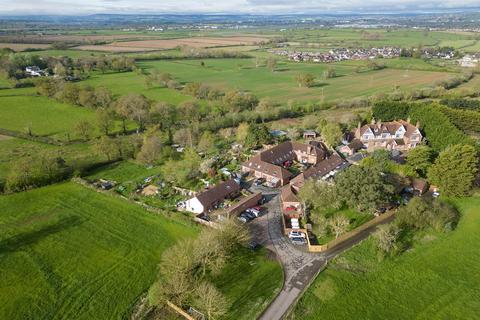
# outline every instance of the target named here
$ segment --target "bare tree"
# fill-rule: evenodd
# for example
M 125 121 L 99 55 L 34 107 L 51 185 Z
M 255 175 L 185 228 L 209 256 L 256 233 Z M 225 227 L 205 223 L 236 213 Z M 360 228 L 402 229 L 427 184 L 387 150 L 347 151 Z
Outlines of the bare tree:
M 83 120 L 81 121 L 80 121 L 75 125 L 74 130 L 78 136 L 79 136 L 85 140 L 86 141 L 88 141 L 93 129 L 93 127 L 88 121 L 84 120 Z
M 268 69 L 272 72 L 274 72 L 276 68 L 277 64 L 277 60 L 276 59 L 272 57 L 268 57 L 266 61 L 266 65 Z
M 146 137 L 140 151 L 137 156 L 137 160 L 144 164 L 148 165 L 152 165 L 161 158 L 162 143 L 161 140 L 157 135 L 152 135 L 154 136 Z
M 336 215 L 336 216 L 330 219 L 329 221 L 329 225 L 332 231 L 335 235 L 335 238 L 337 238 L 342 234 L 346 232 L 349 225 L 349 221 L 345 216 L 341 215 Z
M 207 315 L 207 319 L 212 320 L 218 319 L 227 313 L 229 305 L 226 299 L 223 295 L 215 286 L 208 282 L 203 282 L 196 288 L 195 292 L 194 305 L 202 312 Z
M 400 231 L 397 225 L 393 224 L 380 225 L 377 230 L 374 234 L 374 238 L 376 239 L 378 249 L 384 254 L 388 254 L 392 252 L 396 247 L 396 242 L 398 238 Z
M 95 142 L 95 149 L 97 153 L 97 154 L 105 156 L 107 159 L 109 161 L 113 159 L 117 156 L 118 156 L 118 147 L 113 139 L 108 137 L 109 136 L 103 136 Z

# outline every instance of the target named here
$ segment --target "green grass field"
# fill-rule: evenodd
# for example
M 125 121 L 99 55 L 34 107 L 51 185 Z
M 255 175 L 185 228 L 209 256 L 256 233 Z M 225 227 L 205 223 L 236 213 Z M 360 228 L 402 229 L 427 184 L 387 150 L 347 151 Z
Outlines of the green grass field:
M 384 69 L 384 70 L 356 73 L 354 67 L 340 64 L 332 66 L 336 69 L 337 77 L 332 79 L 322 80 L 323 73 L 330 65 L 322 64 L 293 63 L 283 61 L 278 64 L 277 71 L 272 72 L 263 66 L 256 68 L 254 59 L 206 59 L 204 68 L 200 65 L 200 61 L 196 60 L 155 61 L 141 62 L 139 66 L 149 69 L 156 69 L 170 73 L 178 80 L 182 82 L 202 82 L 225 90 L 230 89 L 250 90 L 260 97 L 269 97 L 283 102 L 289 99 L 304 100 L 321 100 L 323 95 L 326 101 L 370 95 L 377 92 L 392 91 L 394 86 L 399 86 L 404 89 L 426 86 L 439 79 L 448 78 L 449 73 L 412 70 Z M 318 79 L 316 88 L 299 88 L 295 78 L 297 74 L 306 72 L 314 74 Z
M 162 251 L 180 238 L 195 236 L 197 228 L 188 223 L 169 219 L 162 216 L 147 213 L 139 207 L 113 197 L 100 194 L 73 183 L 65 183 L 18 194 L 0 197 L 0 268 L 2 272 L 0 279 L 0 319 L 116 319 L 125 317 L 136 297 L 146 290 L 156 277 L 156 270 Z
M 118 73 L 100 74 L 98 73 L 92 74 L 90 78 L 79 83 L 85 85 L 90 85 L 94 87 L 99 86 L 104 86 L 110 89 L 115 96 L 118 96 L 130 93 L 136 93 L 143 94 L 147 97 L 153 100 L 166 102 L 174 104 L 178 104 L 184 101 L 192 100 L 192 96 L 185 95 L 178 91 L 173 89 L 153 87 L 154 88 L 148 88 L 145 83 L 145 76 L 132 72 L 127 72 L 123 73 Z
M 329 267 L 319 275 L 295 308 L 292 319 L 477 319 L 480 312 L 480 303 L 478 298 L 480 294 L 480 252 L 478 248 L 480 241 L 480 196 L 458 200 L 454 202 L 463 215 L 456 230 L 447 234 L 429 234 L 415 244 L 414 248 L 393 259 L 378 262 L 373 240 L 369 239 L 331 262 Z
M 63 146 L 56 146 L 33 141 L 4 136 L 0 136 L 0 183 L 4 180 L 13 164 L 20 159 L 26 157 L 33 157 L 42 153 L 45 152 L 61 157 L 65 160 L 68 165 L 72 165 L 76 168 L 83 168 L 96 163 L 100 163 L 105 160 L 100 157 L 94 152 L 91 144 L 87 143 L 72 144 Z
M 66 104 L 60 103 L 48 98 L 39 96 L 13 96 L 11 97 L 2 97 L 0 107 L 0 128 L 16 131 L 20 131 L 24 132 L 26 127 L 30 126 L 34 135 L 51 136 L 64 134 L 68 132 L 73 136 L 73 128 L 76 123 L 83 120 L 91 123 L 95 123 L 95 113 L 90 109 L 81 107 L 77 107 Z
M 235 320 L 247 320 L 256 319 L 281 288 L 283 281 L 283 273 L 280 265 L 277 261 L 267 257 L 267 251 L 263 249 L 254 253 L 251 250 L 243 249 L 228 263 L 221 274 L 213 279 L 213 282 L 227 298 L 230 304 L 228 315 L 222 319 Z
M 77 184 L 69 182 L 6 196 L 0 196 L 0 268 L 2 272 L 0 279 L 0 319 L 113 319 L 126 318 L 137 297 L 148 289 L 157 276 L 157 265 L 164 250 L 179 239 L 195 236 L 200 229 L 178 213 L 173 214 L 174 218 L 148 213 L 141 208 L 118 198 L 98 193 Z M 211 279 L 224 294 L 230 305 L 228 315 L 223 318 L 249 320 L 259 314 L 281 287 L 283 276 L 280 264 L 270 258 L 265 249 L 254 252 L 248 249 L 240 249 L 219 275 Z

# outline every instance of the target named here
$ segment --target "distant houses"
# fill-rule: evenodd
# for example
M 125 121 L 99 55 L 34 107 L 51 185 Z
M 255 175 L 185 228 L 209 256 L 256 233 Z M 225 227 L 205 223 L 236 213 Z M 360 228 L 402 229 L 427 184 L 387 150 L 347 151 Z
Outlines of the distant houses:
M 39 68 L 38 66 L 28 66 L 25 68 L 25 72 L 28 76 L 35 77 L 44 76 L 48 76 L 48 72 Z
M 476 67 L 478 64 L 479 60 L 476 58 L 470 55 L 465 55 L 463 58 L 458 60 L 458 62 L 461 67 L 472 68 Z

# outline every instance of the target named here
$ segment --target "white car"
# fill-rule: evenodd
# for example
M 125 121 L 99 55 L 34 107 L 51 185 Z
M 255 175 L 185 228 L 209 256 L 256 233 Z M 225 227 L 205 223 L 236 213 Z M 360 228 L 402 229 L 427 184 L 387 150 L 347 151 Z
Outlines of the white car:
M 254 208 L 250 208 L 246 210 L 246 211 L 251 213 L 255 215 L 257 218 L 260 214 L 260 211 Z
M 295 231 L 291 231 L 291 233 L 290 231 L 288 235 L 289 237 L 290 238 L 304 238 L 306 237 L 304 233 Z

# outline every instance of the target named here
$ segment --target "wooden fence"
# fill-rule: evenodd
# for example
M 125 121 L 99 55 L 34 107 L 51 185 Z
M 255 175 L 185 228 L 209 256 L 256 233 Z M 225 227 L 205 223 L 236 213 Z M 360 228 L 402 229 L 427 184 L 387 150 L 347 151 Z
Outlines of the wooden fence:
M 390 219 L 395 215 L 395 211 L 391 211 L 381 215 L 367 222 L 353 230 L 346 233 L 331 241 L 326 244 L 322 245 L 311 245 L 308 237 L 307 236 L 308 250 L 311 252 L 321 253 L 326 251 L 344 242 L 349 240 L 364 231 L 368 229 L 376 226 L 380 224 L 384 223 Z

